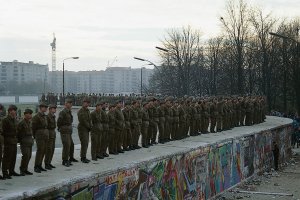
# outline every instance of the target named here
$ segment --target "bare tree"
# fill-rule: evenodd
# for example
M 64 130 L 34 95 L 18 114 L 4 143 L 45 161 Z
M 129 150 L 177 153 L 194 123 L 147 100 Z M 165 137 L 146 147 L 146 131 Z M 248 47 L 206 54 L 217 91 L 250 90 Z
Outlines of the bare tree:
M 233 66 L 237 71 L 237 93 L 242 94 L 244 93 L 244 59 L 245 61 L 244 54 L 245 54 L 244 49 L 245 42 L 248 36 L 250 23 L 249 22 L 249 10 L 247 4 L 242 0 L 229 0 L 227 4 L 226 11 L 226 15 L 220 18 L 224 29 L 227 34 L 229 40 L 233 46 L 234 53 L 233 57 L 234 59 Z

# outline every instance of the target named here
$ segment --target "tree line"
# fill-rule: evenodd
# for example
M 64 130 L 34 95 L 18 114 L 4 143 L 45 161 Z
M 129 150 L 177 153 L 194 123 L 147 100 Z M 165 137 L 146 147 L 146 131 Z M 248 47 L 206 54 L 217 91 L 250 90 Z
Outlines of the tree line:
M 184 27 L 180 29 L 172 29 L 167 31 L 165 36 L 161 43 L 162 47 L 168 51 L 159 51 L 160 56 L 162 61 L 162 65 L 156 67 L 153 75 L 150 81 L 149 91 L 155 93 L 159 93 L 163 95 L 171 95 L 179 97 L 187 95 L 192 96 L 245 95 L 263 95 L 267 98 L 269 110 L 274 109 L 285 113 L 292 112 L 296 112 L 300 113 L 300 73 L 299 58 L 300 54 L 299 37 L 300 20 L 297 18 L 287 20 L 273 17 L 271 13 L 266 13 L 261 9 L 249 5 L 243 0 L 228 0 L 224 14 L 219 20 L 222 26 L 222 31 L 219 36 L 203 41 L 201 31 L 190 26 Z

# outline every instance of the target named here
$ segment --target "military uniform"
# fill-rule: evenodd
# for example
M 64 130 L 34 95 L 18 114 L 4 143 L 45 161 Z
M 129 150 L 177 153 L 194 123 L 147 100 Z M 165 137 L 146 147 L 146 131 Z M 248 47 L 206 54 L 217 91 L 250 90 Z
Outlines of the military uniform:
M 178 135 L 180 139 L 182 139 L 186 137 L 186 115 L 185 111 L 186 112 L 183 104 L 181 104 L 178 106 L 179 122 Z
M 49 135 L 49 139 L 46 151 L 45 160 L 45 166 L 47 166 L 47 168 L 55 168 L 51 163 L 52 161 L 55 149 L 56 133 L 55 128 L 56 130 L 56 119 L 55 115 L 49 112 L 47 116 L 48 128 Z M 56 106 L 50 105 L 50 108 L 56 108 Z
M 159 143 L 164 143 L 165 141 L 165 120 L 166 122 L 165 117 L 165 109 L 163 105 L 162 107 L 162 103 L 158 109 L 159 123 L 158 121 L 159 137 Z
M 211 133 L 215 133 L 216 123 L 218 113 L 217 111 L 216 104 L 215 102 L 211 102 L 210 105 L 210 120 L 211 122 L 210 127 L 210 131 Z
M 132 108 L 131 111 L 130 115 L 131 117 L 130 121 L 131 125 L 131 130 L 133 139 L 132 143 L 133 141 L 133 147 L 136 149 L 140 148 L 139 147 L 138 145 L 140 133 L 139 116 L 139 112 L 138 108 Z
M 148 140 L 147 142 L 148 137 L 149 121 L 149 115 L 148 110 L 144 107 L 142 110 L 142 124 L 141 128 L 142 142 L 142 146 L 146 148 L 148 147 Z
M 4 146 L 3 161 L 2 166 L 3 178 L 10 178 L 10 176 L 14 174 L 14 170 L 15 166 L 17 151 L 17 120 L 9 115 L 2 120 L 2 125 L 4 141 Z
M 21 120 L 17 127 L 18 137 L 18 142 L 19 140 L 22 155 L 20 167 L 20 171 L 22 175 L 29 174 L 33 174 L 29 172 L 28 171 L 28 165 L 32 155 L 32 147 L 34 142 L 33 139 L 32 129 L 30 120 L 22 119 L 24 120 Z
M 117 135 L 116 137 L 115 124 L 116 126 L 115 112 L 114 110 L 110 110 L 108 113 L 109 125 L 109 153 L 112 154 L 118 154 L 117 149 L 118 151 L 117 146 L 116 139 Z
M 177 106 L 175 105 L 173 105 L 172 110 L 173 118 L 172 123 L 173 121 L 172 126 L 173 126 L 172 131 L 173 135 L 173 139 L 177 140 L 180 139 L 179 130 L 179 111 Z
M 74 158 L 74 145 L 72 137 L 72 130 L 73 116 L 70 109 L 64 108 L 61 112 L 60 110 L 59 116 L 57 122 L 57 126 L 60 133 L 63 146 L 62 152 L 62 156 L 63 164 L 65 164 L 67 166 L 71 165 L 70 164 L 69 160 L 73 160 Z
M 222 101 L 218 101 L 217 104 L 217 114 L 218 112 L 217 119 L 217 132 L 221 132 L 223 129 L 223 123 L 222 125 L 224 112 L 223 109 L 223 103 Z
M 116 137 L 114 139 L 116 142 L 117 149 L 119 153 L 123 153 L 122 146 L 123 144 L 124 146 L 124 136 L 125 120 L 124 116 L 120 108 L 116 108 L 115 113 L 115 118 L 116 122 L 115 127 Z
M 190 136 L 194 136 L 198 135 L 197 126 L 197 115 L 198 111 L 197 111 L 195 103 L 192 103 L 190 106 L 191 115 L 190 128 Z
M 203 133 L 207 133 L 208 132 L 209 122 L 209 107 L 206 102 L 203 102 L 202 107 L 202 112 L 201 116 L 202 128 L 201 132 Z
M 48 124 L 47 117 L 45 114 L 46 113 L 38 112 L 32 119 L 32 127 L 33 135 L 36 141 L 37 151 L 36 150 L 35 165 L 35 170 L 36 172 L 41 171 L 45 171 L 42 167 L 42 163 L 45 156 L 49 138 Z
M 104 157 L 101 155 L 97 155 L 97 152 L 100 147 L 101 143 L 102 137 L 103 126 L 101 122 L 101 110 L 94 110 L 90 115 L 92 123 L 91 134 L 91 156 L 93 160 L 97 160 L 97 157 L 102 158 Z
M 101 156 L 108 157 L 108 154 L 106 152 L 108 147 L 109 141 L 109 133 L 108 135 L 109 127 L 109 119 L 107 114 L 105 110 L 102 107 L 101 112 L 101 123 L 103 127 L 103 131 L 102 129 L 100 144 L 99 143 L 97 154 L 98 158 L 99 158 L 103 157 Z
M 131 109 L 126 106 L 123 110 L 122 112 L 124 116 L 125 128 L 124 126 L 124 131 L 123 135 L 124 133 L 123 146 L 123 150 L 127 151 L 130 150 L 132 149 L 130 148 L 133 142 L 132 141 L 131 125 L 130 121 L 131 115 L 130 117 L 131 111 L 130 111 Z
M 82 107 L 78 112 L 77 114 L 79 123 L 78 126 L 78 133 L 81 144 L 80 156 L 83 163 L 84 162 L 86 163 L 90 161 L 86 158 L 86 157 L 89 141 L 89 133 L 91 130 L 92 124 L 91 126 L 91 121 L 90 112 L 88 108 Z

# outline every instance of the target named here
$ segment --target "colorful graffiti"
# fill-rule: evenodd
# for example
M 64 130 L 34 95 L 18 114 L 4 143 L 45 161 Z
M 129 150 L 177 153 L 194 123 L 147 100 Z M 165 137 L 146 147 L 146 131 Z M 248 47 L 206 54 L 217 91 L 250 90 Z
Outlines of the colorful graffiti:
M 124 199 L 133 200 L 152 199 L 175 200 L 179 199 L 192 200 L 202 200 L 210 198 L 223 191 L 233 186 L 256 173 L 263 172 L 270 169 L 273 165 L 272 142 L 275 141 L 279 144 L 282 163 L 289 156 L 290 150 L 290 141 L 289 132 L 292 130 L 288 127 L 277 129 L 278 130 L 257 133 L 246 137 L 235 139 L 231 139 L 221 143 L 199 148 L 184 154 L 170 156 L 169 158 L 149 162 L 129 169 L 118 171 L 109 175 L 96 177 L 70 185 L 64 187 L 59 190 L 47 195 L 55 198 L 64 199 L 84 199 L 105 200 Z

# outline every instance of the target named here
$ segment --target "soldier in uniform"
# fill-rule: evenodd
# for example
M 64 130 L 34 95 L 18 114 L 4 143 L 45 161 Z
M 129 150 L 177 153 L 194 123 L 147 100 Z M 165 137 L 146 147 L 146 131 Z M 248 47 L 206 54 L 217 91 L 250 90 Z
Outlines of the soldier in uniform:
M 125 151 L 129 151 L 131 150 L 131 146 L 133 142 L 132 143 L 133 137 L 132 139 L 131 125 L 130 120 L 131 122 L 131 112 L 130 103 L 127 99 L 127 101 L 125 101 L 125 106 L 122 112 L 124 116 L 125 124 L 124 133 L 123 150 Z
M 158 112 L 159 120 L 158 125 L 159 133 L 159 137 L 158 142 L 164 144 L 165 140 L 165 103 L 164 101 L 160 101 L 160 106 L 158 108 Z
M 190 110 L 191 114 L 190 112 L 191 117 L 190 126 L 190 136 L 194 136 L 198 135 L 197 126 L 197 114 L 198 112 L 196 108 L 197 103 L 196 100 L 193 100 L 193 101 L 190 106 Z
M 173 135 L 175 140 L 179 140 L 180 139 L 179 128 L 179 117 L 178 102 L 179 101 L 175 100 L 173 106 L 172 105 L 173 121 L 173 125 L 172 123 L 173 129 L 172 127 Z
M 4 141 L 4 146 L 3 161 L 2 165 L 3 179 L 11 179 L 11 176 L 20 176 L 20 174 L 16 173 L 14 169 L 15 167 L 16 158 L 17 152 L 17 122 L 16 118 L 17 114 L 17 107 L 14 105 L 10 105 L 8 109 L 8 115 L 2 121 L 2 126 Z
M 101 155 L 97 156 L 97 151 L 100 147 L 102 136 L 103 126 L 101 122 L 101 112 L 102 108 L 100 103 L 98 103 L 96 104 L 96 108 L 90 115 L 92 124 L 91 133 L 91 154 L 92 160 L 97 161 L 97 158 L 101 159 L 105 158 Z
M 204 100 L 202 104 L 202 112 L 201 116 L 202 118 L 201 120 L 202 124 L 202 128 L 201 132 L 205 134 L 208 133 L 209 121 L 209 106 L 206 100 Z
M 60 133 L 63 146 L 62 153 L 62 165 L 68 167 L 73 164 L 70 162 L 78 162 L 74 157 L 74 145 L 72 137 L 72 128 L 73 118 L 71 110 L 72 108 L 72 100 L 70 99 L 66 99 L 65 102 L 64 108 L 61 112 L 60 110 L 59 116 L 57 122 L 57 126 Z
M 142 115 L 142 124 L 141 128 L 142 142 L 142 147 L 146 148 L 150 147 L 148 145 L 147 137 L 148 138 L 149 121 L 148 104 L 148 102 L 144 102 L 143 104 Z
M 158 99 L 154 98 L 153 99 L 152 111 L 153 119 L 153 125 L 154 125 L 152 130 L 151 137 L 151 144 L 157 144 L 156 140 L 158 132 L 159 115 L 158 110 L 159 103 Z
M 80 156 L 83 163 L 89 163 L 90 161 L 90 160 L 86 158 L 87 151 L 89 142 L 89 133 L 91 130 L 91 121 L 90 112 L 88 108 L 90 104 L 90 100 L 87 98 L 85 98 L 84 97 L 82 106 L 77 113 L 79 123 L 78 126 L 78 133 L 81 144 Z
M 4 108 L 2 104 L 0 104 L 0 168 L 2 163 L 3 149 L 3 145 L 4 141 L 2 127 L 2 120 L 4 117 Z M 2 177 L 0 174 L 0 179 L 2 179 Z
M 18 138 L 19 144 L 20 142 L 20 147 L 22 155 L 20 167 L 20 175 L 24 176 L 27 175 L 32 175 L 32 173 L 28 171 L 28 165 L 32 155 L 33 137 L 32 131 L 31 124 L 32 115 L 33 111 L 29 109 L 25 109 L 24 114 L 24 119 L 20 121 L 20 122 L 17 127 Z
M 115 128 L 116 136 L 114 140 L 116 141 L 117 151 L 119 153 L 124 153 L 124 151 L 122 149 L 122 145 L 124 145 L 124 136 L 125 120 L 124 116 L 121 110 L 122 106 L 122 101 L 118 101 L 116 102 L 115 117 L 116 121 Z
M 217 110 L 217 101 L 216 99 L 212 99 L 212 100 L 209 106 L 210 106 L 210 120 L 211 122 L 210 127 L 210 131 L 211 133 L 215 133 L 216 123 L 218 113 Z
M 115 106 L 114 104 L 110 104 L 109 107 L 108 117 L 109 121 L 109 154 L 117 155 L 118 154 L 117 150 L 116 137 L 115 127 L 116 123 L 115 114 Z
M 133 138 L 133 147 L 134 149 L 138 149 L 142 148 L 138 145 L 140 134 L 140 125 L 139 120 L 142 120 L 139 117 L 139 110 L 140 104 L 139 106 L 139 101 L 135 100 L 132 103 L 132 107 L 130 117 L 131 115 L 131 130 Z
M 101 109 L 101 123 L 103 127 L 102 133 L 101 136 L 100 145 L 98 146 L 97 157 L 101 159 L 103 157 L 109 157 L 108 153 L 107 155 L 107 150 L 109 142 L 109 133 L 108 135 L 109 127 L 109 120 L 108 116 L 106 112 L 107 106 L 106 102 L 102 101 L 100 101 Z
M 240 126 L 244 126 L 245 124 L 246 107 L 246 103 L 244 98 L 242 96 L 239 100 L 241 112 L 240 110 Z
M 223 118 L 222 120 L 224 114 L 222 113 L 224 112 L 223 109 L 223 100 L 221 99 L 219 99 L 217 103 L 217 114 L 218 112 L 217 117 L 217 132 L 221 132 L 223 129 L 223 123 L 222 125 L 223 120 Z
M 178 107 L 179 120 L 179 124 L 178 133 L 180 139 L 182 139 L 186 137 L 186 131 L 185 133 L 186 125 L 186 112 L 184 102 L 184 100 L 180 100 Z
M 56 127 L 56 123 L 55 116 L 57 106 L 53 104 L 50 104 L 48 113 L 47 118 L 48 125 L 49 139 L 46 151 L 45 160 L 45 168 L 50 170 L 56 167 L 51 164 L 53 157 L 55 149 L 56 132 L 55 131 Z
M 41 102 L 39 106 L 39 111 L 32 119 L 32 127 L 33 135 L 36 141 L 37 150 L 36 153 L 34 171 L 37 173 L 41 173 L 41 171 L 48 171 L 42 167 L 42 163 L 45 156 L 48 143 L 49 139 L 48 125 L 46 112 L 48 107 L 45 103 Z

